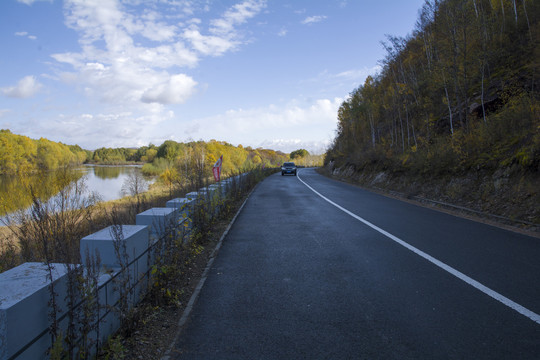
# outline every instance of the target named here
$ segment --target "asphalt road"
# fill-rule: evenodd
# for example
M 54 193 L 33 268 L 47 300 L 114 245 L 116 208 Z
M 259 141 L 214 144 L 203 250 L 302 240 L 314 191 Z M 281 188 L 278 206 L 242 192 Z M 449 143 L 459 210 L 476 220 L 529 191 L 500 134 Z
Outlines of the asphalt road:
M 540 240 L 392 199 L 320 176 L 313 169 L 301 169 L 298 177 L 273 175 L 258 185 L 224 241 L 194 308 L 171 357 L 175 359 L 540 359 Z

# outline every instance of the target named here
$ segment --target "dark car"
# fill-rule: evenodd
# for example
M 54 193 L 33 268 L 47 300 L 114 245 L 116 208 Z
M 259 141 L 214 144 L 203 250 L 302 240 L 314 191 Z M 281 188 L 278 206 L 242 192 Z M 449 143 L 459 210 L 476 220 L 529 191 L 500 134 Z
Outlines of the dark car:
M 282 176 L 286 174 L 291 174 L 295 176 L 297 175 L 297 168 L 294 162 L 285 162 L 282 166 L 281 168 L 281 172 Z

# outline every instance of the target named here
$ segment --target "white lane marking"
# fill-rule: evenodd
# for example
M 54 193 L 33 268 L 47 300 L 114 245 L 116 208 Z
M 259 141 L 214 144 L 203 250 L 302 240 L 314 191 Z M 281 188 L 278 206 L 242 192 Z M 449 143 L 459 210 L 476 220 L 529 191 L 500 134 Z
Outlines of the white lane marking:
M 534 321 L 538 324 L 540 324 L 540 315 L 539 315 L 511 300 L 462 273 L 457 270 L 409 244 L 395 236 L 380 228 L 357 215 L 339 205 L 318 192 L 305 182 L 297 175 L 298 180 L 316 194 L 329 203 L 356 219 L 399 244 L 451 274 L 482 292 L 512 309 Z

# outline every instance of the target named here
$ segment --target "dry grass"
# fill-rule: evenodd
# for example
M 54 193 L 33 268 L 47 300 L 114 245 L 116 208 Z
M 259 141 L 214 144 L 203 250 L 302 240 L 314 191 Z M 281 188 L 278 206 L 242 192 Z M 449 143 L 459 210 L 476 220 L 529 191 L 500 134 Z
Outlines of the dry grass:
M 148 191 L 137 196 L 126 196 L 120 199 L 104 202 L 100 202 L 93 206 L 89 213 L 91 217 L 80 221 L 88 222 L 84 227 L 82 237 L 89 235 L 97 231 L 110 225 L 112 221 L 111 214 L 115 214 L 115 220 L 119 220 L 124 224 L 134 224 L 137 214 L 153 207 L 164 207 L 172 194 L 175 197 L 175 193 L 171 194 L 168 187 L 158 181 L 150 186 Z M 20 225 L 14 224 L 9 224 L 9 226 L 0 226 L 0 273 L 28 261 L 42 261 L 42 259 L 36 258 L 26 258 L 21 253 L 21 242 L 19 238 L 21 231 Z M 77 248 L 80 239 L 75 239 Z M 176 197 L 180 196 L 180 192 L 176 192 Z

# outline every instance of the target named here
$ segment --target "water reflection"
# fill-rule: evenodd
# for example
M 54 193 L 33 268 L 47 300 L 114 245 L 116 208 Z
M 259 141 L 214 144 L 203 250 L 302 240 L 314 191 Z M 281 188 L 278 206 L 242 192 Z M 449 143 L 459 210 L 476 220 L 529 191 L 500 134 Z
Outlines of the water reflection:
M 90 167 L 93 169 L 93 174 L 97 177 L 101 179 L 113 179 L 118 178 L 122 173 L 126 173 L 130 172 L 129 167 L 107 166 L 94 166 Z
M 84 166 L 84 167 L 38 173 L 22 176 L 0 176 L 0 216 L 22 209 L 26 209 L 30 207 L 32 203 L 32 193 L 41 199 L 47 201 L 71 182 L 78 181 L 84 176 L 84 181 L 89 193 L 97 193 L 102 201 L 107 201 L 117 199 L 122 197 L 121 189 L 123 184 L 130 174 L 136 171 L 140 171 L 140 168 L 135 166 Z
M 70 169 L 68 170 L 62 170 L 36 173 L 20 176 L 0 176 L 0 215 L 4 215 L 20 209 L 27 209 L 32 203 L 32 194 L 45 201 L 49 199 L 70 183 L 79 180 L 85 173 L 80 169 Z

